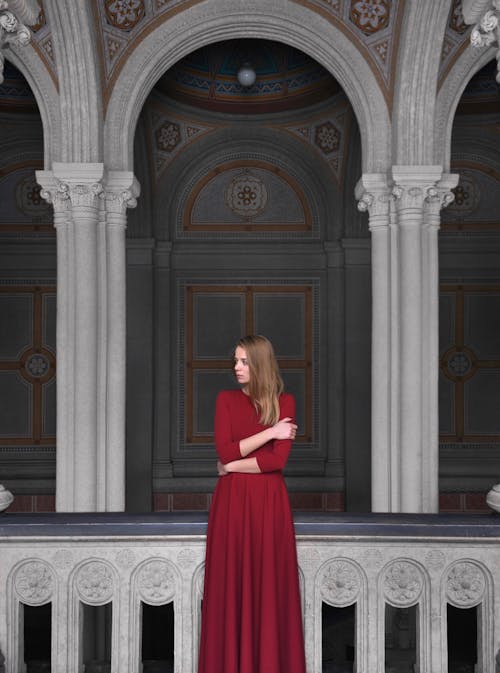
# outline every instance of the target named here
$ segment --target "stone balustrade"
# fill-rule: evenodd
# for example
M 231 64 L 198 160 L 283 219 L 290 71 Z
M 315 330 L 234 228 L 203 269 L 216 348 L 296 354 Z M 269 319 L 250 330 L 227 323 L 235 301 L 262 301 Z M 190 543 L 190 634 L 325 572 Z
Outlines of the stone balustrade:
M 49 670 L 47 663 L 27 661 L 27 652 L 33 649 L 28 641 L 41 636 L 26 623 L 35 608 L 50 605 L 43 625 L 48 634 L 52 673 L 103 671 L 135 673 L 150 671 L 196 672 L 206 524 L 206 513 L 136 515 L 121 514 L 5 514 L 0 517 L 0 644 L 7 673 Z M 412 670 L 422 673 L 446 673 L 449 650 L 458 651 L 464 638 L 471 640 L 477 673 L 495 673 L 495 656 L 500 640 L 500 518 L 496 515 L 320 514 L 297 513 L 295 517 L 303 606 L 308 672 L 356 671 L 360 673 Z M 162 638 L 172 640 L 172 661 L 150 667 L 143 659 L 143 619 L 147 606 L 157 607 L 170 605 L 173 619 L 165 621 Z M 103 606 L 107 606 L 100 639 L 105 656 L 102 662 L 89 660 L 88 613 Z M 467 615 L 474 627 L 460 631 L 460 622 L 450 622 L 454 613 Z M 457 662 L 461 670 L 468 670 L 466 662 Z

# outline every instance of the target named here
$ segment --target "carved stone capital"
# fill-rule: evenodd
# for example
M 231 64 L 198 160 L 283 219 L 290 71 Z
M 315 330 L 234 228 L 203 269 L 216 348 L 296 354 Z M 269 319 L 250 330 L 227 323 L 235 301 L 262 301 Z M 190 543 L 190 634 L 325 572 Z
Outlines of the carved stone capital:
M 69 188 L 67 184 L 59 181 L 54 181 L 53 186 L 42 186 L 40 193 L 41 197 L 53 206 L 55 214 L 68 211 L 70 210 L 71 204 L 69 192 Z
M 500 47 L 500 0 L 475 0 L 472 2 L 464 2 L 463 14 L 466 23 L 476 23 L 471 33 L 470 38 L 472 46 L 477 47 L 489 47 L 495 43 Z M 498 50 L 496 55 L 498 66 L 496 81 L 500 84 L 500 50 Z
M 66 185 L 71 202 L 73 207 L 77 207 L 81 206 L 85 207 L 98 208 L 98 199 L 104 188 L 100 182 L 94 182 L 89 184 L 83 183 L 84 184 L 62 183 L 62 184 Z
M 441 166 L 393 166 L 392 171 L 393 181 L 392 194 L 395 200 L 396 210 L 401 213 L 403 211 L 423 211 L 428 199 L 432 200 L 437 198 L 437 194 L 436 187 L 442 176 L 442 170 Z
M 36 21 L 40 11 L 40 7 L 35 0 L 0 0 L 0 85 L 3 81 L 3 71 L 4 57 L 1 50 L 10 43 L 15 43 L 22 46 L 27 45 L 31 39 L 31 32 L 26 24 L 33 25 Z
M 106 188 L 100 195 L 105 201 L 106 207 L 106 211 L 117 214 L 124 215 L 127 208 L 133 208 L 137 206 L 137 201 L 131 190 L 127 189 L 122 191 L 112 191 Z
M 355 192 L 355 196 L 358 201 L 358 209 L 362 212 L 368 212 L 370 217 L 369 224 L 370 229 L 381 226 L 388 226 L 389 222 L 390 203 L 393 199 L 385 174 L 363 174 L 356 186 Z

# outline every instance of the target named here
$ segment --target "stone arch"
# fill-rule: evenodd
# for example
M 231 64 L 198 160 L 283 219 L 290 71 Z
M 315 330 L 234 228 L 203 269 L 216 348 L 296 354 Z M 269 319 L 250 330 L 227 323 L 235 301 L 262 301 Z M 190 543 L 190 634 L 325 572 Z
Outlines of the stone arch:
M 430 165 L 433 160 L 434 93 L 438 76 L 444 29 L 448 17 L 450 2 L 425 2 L 407 3 L 404 20 L 398 58 L 393 111 L 393 163 L 397 165 Z M 434 163 L 442 164 L 437 158 Z M 418 32 L 414 26 L 419 26 Z
M 236 5 L 232 0 L 219 0 L 194 6 L 166 21 L 148 35 L 137 50 L 131 54 L 116 83 L 110 98 L 106 116 L 104 141 L 106 162 L 111 169 L 131 170 L 133 162 L 133 139 L 138 118 L 147 96 L 157 79 L 180 58 L 207 44 L 232 38 L 259 38 L 280 41 L 304 51 L 327 69 L 338 81 L 351 101 L 361 132 L 363 155 L 363 172 L 381 172 L 387 169 L 390 159 L 390 121 L 386 101 L 373 73 L 358 49 L 341 30 L 324 20 L 317 14 L 297 4 L 290 3 L 284 16 L 279 5 L 272 5 L 266 0 L 256 0 L 250 5 Z
M 484 48 L 468 47 L 454 65 L 440 89 L 436 101 L 434 149 L 435 162 L 443 165 L 444 172 L 449 171 L 451 156 L 451 139 L 454 120 L 457 107 L 464 90 L 471 79 L 482 67 L 495 58 L 496 47 Z
M 67 3 L 61 0 L 52 0 L 47 3 L 46 9 L 51 29 L 58 69 L 59 103 L 62 110 L 69 110 L 69 114 L 60 115 L 58 128 L 60 134 L 57 153 L 52 160 L 67 162 L 100 162 L 102 158 L 103 132 L 102 93 L 96 58 L 98 52 L 94 27 L 91 3 Z M 45 164 L 49 169 L 52 163 Z
M 38 56 L 33 48 L 19 46 L 11 42 L 6 52 L 6 57 L 25 77 L 35 97 L 42 120 L 44 141 L 44 159 L 46 167 L 50 167 L 53 161 L 58 159 L 60 148 L 60 117 L 59 94 L 53 80 L 42 61 Z

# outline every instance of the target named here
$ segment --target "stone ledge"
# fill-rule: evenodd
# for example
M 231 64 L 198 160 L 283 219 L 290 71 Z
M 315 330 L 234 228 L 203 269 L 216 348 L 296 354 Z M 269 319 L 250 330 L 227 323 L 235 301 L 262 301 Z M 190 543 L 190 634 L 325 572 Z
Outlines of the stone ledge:
M 382 514 L 311 512 L 295 512 L 294 517 L 297 538 L 314 537 L 369 539 L 396 538 L 419 540 L 442 538 L 472 541 L 500 540 L 500 517 L 497 513 L 485 514 Z M 207 512 L 186 511 L 145 514 L 111 513 L 17 513 L 0 515 L 0 538 L 57 537 L 85 538 L 92 537 L 110 538 L 123 537 L 194 537 L 205 536 L 208 516 Z

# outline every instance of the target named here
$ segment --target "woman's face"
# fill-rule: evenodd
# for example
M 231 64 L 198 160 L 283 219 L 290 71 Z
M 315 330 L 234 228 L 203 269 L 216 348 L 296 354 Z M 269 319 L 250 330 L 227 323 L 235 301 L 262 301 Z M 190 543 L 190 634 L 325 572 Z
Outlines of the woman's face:
M 239 384 L 244 385 L 248 384 L 250 380 L 250 372 L 249 367 L 246 356 L 246 351 L 242 347 L 238 346 L 235 351 L 234 360 L 234 369 L 237 380 Z

